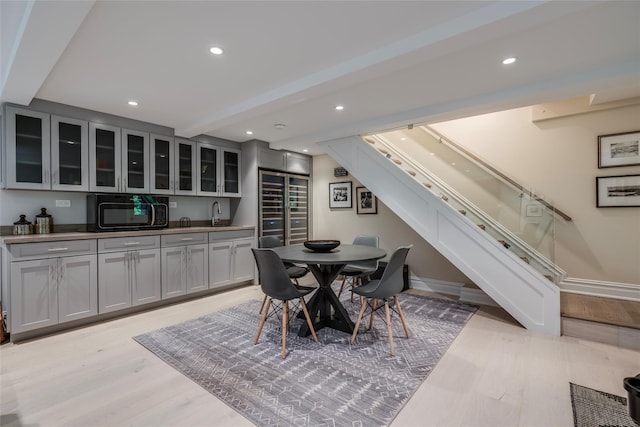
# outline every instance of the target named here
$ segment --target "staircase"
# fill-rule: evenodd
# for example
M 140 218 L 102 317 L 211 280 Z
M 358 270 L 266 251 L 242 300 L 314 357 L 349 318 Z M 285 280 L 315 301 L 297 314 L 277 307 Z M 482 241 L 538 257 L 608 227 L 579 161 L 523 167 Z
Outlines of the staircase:
M 414 159 L 380 137 L 367 137 L 366 141 L 359 137 L 350 137 L 321 143 L 325 151 L 379 198 L 402 219 L 526 328 L 560 336 L 560 292 L 556 284 L 566 275 L 544 255 L 527 242 L 462 196 L 419 164 Z

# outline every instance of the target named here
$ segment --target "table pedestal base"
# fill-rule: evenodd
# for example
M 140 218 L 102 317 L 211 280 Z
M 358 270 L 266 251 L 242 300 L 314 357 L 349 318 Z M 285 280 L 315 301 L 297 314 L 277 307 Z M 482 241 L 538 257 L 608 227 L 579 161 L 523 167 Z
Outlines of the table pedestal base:
M 346 264 L 308 264 L 310 270 L 320 285 L 319 288 L 307 304 L 308 311 L 316 332 L 324 327 L 330 327 L 347 333 L 352 335 L 354 328 L 354 324 L 351 320 L 346 310 L 340 302 L 338 298 L 331 288 L 331 285 Z M 306 323 L 304 323 L 297 334 L 302 337 L 310 335 L 311 331 Z

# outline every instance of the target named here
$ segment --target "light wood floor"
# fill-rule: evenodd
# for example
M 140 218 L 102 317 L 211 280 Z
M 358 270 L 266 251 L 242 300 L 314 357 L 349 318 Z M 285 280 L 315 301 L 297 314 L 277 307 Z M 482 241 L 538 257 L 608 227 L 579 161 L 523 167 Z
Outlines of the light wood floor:
M 247 300 L 262 298 L 259 288 L 252 286 L 103 323 L 19 344 L 0 345 L 1 426 L 190 426 L 250 426 L 250 422 L 200 387 L 174 370 L 130 338 L 136 335 L 232 306 Z M 573 426 L 569 390 L 569 381 L 623 396 L 622 378 L 640 373 L 640 352 L 573 338 L 548 336 L 527 331 L 508 318 L 499 308 L 483 307 L 468 323 L 434 370 L 393 422 L 392 426 Z

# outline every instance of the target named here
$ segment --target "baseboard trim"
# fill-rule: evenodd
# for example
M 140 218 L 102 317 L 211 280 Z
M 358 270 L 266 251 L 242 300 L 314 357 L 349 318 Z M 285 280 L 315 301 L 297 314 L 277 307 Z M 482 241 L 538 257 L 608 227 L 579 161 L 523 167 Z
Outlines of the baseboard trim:
M 434 279 L 411 276 L 410 279 L 410 288 L 433 292 L 442 293 L 448 295 L 460 296 L 460 289 L 464 287 L 464 283 L 453 282 Z
M 492 306 L 499 307 L 499 305 L 483 291 L 481 289 L 473 288 L 462 288 L 460 291 L 460 301 L 466 302 L 474 304 Z
M 627 300 L 632 301 L 640 301 L 640 284 L 630 284 L 624 283 L 599 281 L 587 279 L 573 278 L 566 278 L 558 284 L 559 288 L 563 292 L 592 296 Z
M 465 287 L 464 283 L 455 282 L 412 276 L 410 279 L 410 287 L 414 289 L 418 289 L 426 291 L 440 293 L 455 296 L 459 298 L 459 301 L 482 305 L 499 306 L 495 301 L 488 296 L 485 292 L 478 288 L 473 288 Z

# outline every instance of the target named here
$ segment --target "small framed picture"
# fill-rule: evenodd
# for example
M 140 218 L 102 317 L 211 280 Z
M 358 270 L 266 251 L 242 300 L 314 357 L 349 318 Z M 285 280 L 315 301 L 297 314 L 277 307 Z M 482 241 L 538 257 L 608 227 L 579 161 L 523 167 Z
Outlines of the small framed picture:
M 598 168 L 640 165 L 640 131 L 629 132 L 607 135 L 598 136 L 598 143 L 599 157 Z
M 541 217 L 543 213 L 543 209 L 542 205 L 538 204 L 529 204 L 527 205 L 526 206 L 526 216 L 529 217 Z
M 329 183 L 329 205 L 331 209 L 340 208 L 352 208 L 352 181 L 344 182 Z
M 357 187 L 356 192 L 357 214 L 377 214 L 377 199 L 373 193 L 365 187 Z
M 640 175 L 625 175 L 619 176 L 596 177 L 596 203 L 597 207 L 640 207 Z

